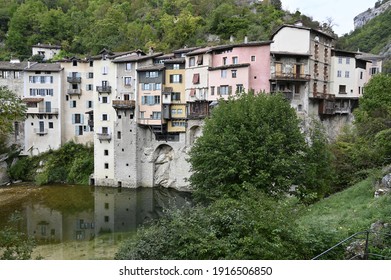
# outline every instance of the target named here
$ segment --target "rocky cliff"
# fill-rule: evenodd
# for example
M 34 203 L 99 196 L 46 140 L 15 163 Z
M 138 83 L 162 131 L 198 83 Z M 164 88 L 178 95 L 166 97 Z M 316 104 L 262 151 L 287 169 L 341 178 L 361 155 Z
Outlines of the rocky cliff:
M 358 15 L 354 18 L 354 25 L 355 29 L 360 28 L 366 24 L 367 22 L 381 14 L 387 10 L 391 5 L 391 1 L 385 1 L 381 2 L 383 4 L 379 4 L 380 0 L 375 6 L 375 7 L 364 12 Z

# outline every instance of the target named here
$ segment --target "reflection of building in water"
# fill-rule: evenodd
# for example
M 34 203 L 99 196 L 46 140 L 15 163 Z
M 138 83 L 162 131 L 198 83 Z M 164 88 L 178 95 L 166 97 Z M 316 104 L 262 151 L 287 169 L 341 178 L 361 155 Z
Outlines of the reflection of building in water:
M 95 189 L 95 212 L 96 234 L 103 233 L 126 232 L 133 231 L 147 220 L 156 218 L 162 215 L 162 209 L 172 206 L 183 206 L 186 202 L 187 194 L 178 192 L 173 190 L 154 188 L 125 189 L 121 188 L 110 188 L 103 187 Z
M 89 240 L 93 238 L 95 230 L 94 227 L 94 216 L 93 211 L 86 211 L 75 214 L 64 214 L 56 210 L 52 210 L 40 204 L 31 204 L 26 207 L 26 215 L 27 231 L 28 235 L 34 237 L 39 242 L 61 242 L 73 240 Z

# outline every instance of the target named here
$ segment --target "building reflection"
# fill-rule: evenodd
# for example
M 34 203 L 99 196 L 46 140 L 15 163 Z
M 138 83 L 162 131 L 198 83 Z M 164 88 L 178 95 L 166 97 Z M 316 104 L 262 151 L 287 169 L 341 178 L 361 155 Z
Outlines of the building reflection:
M 48 208 L 44 201 L 35 202 L 32 200 L 25 204 L 24 211 L 26 229 L 29 236 L 34 237 L 38 243 L 59 243 L 69 241 L 88 241 L 100 236 L 105 236 L 107 241 L 113 241 L 123 238 L 122 234 L 127 234 L 135 230 L 142 224 L 149 220 L 154 219 L 163 215 L 163 210 L 169 207 L 181 207 L 189 202 L 190 195 L 171 190 L 146 188 L 134 189 L 111 188 L 95 187 L 91 193 L 90 199 L 93 200 L 94 209 L 85 209 L 81 211 L 75 212 L 71 209 L 68 211 Z

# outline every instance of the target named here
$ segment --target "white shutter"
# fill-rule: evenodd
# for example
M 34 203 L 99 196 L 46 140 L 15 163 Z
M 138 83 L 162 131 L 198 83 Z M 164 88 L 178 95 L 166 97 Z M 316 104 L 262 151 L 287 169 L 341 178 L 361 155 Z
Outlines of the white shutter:
M 75 114 L 72 114 L 72 124 L 75 124 Z

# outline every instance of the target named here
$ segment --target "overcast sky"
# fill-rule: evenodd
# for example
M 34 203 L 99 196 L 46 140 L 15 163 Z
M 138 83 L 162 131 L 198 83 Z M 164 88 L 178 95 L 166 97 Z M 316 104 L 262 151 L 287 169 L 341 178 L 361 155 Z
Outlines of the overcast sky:
M 370 8 L 373 8 L 377 0 L 281 0 L 283 8 L 292 12 L 294 12 L 298 9 L 301 13 L 311 17 L 315 20 L 321 22 L 326 22 L 328 17 L 332 18 L 335 25 L 332 29 L 339 35 L 343 35 L 355 29 L 353 21 L 354 17 Z

